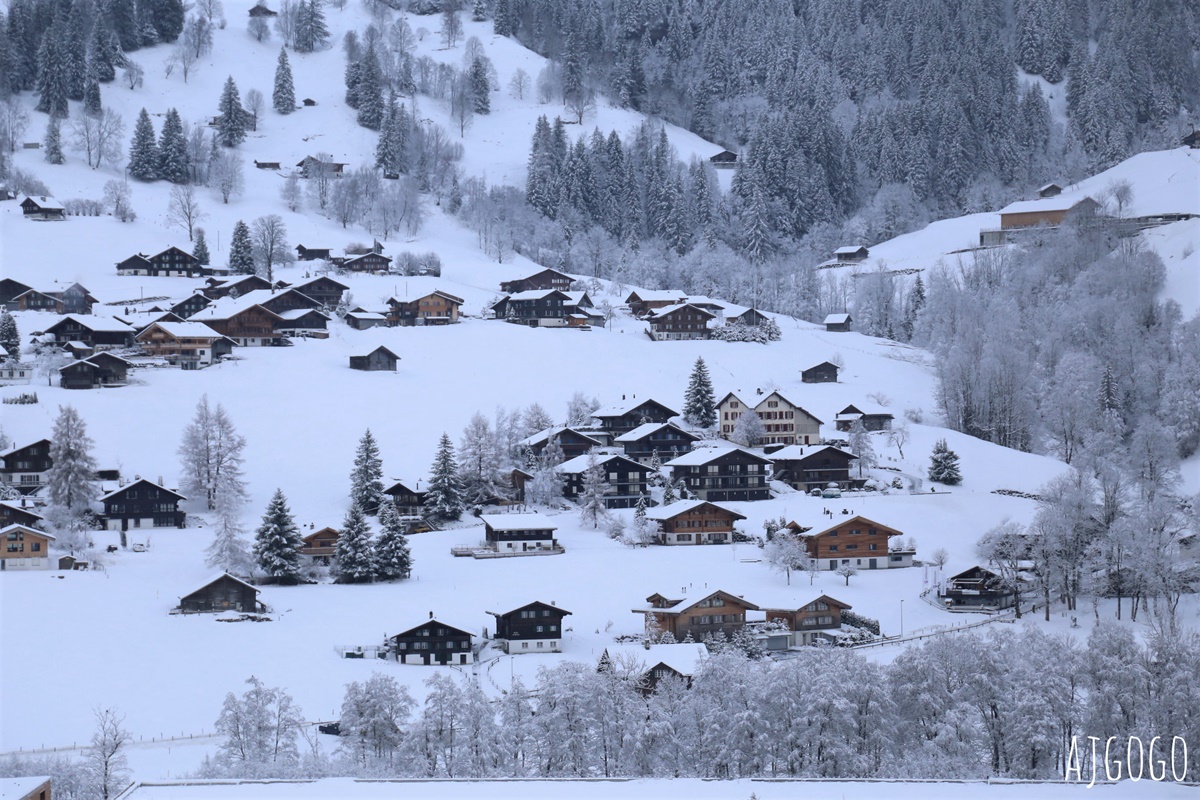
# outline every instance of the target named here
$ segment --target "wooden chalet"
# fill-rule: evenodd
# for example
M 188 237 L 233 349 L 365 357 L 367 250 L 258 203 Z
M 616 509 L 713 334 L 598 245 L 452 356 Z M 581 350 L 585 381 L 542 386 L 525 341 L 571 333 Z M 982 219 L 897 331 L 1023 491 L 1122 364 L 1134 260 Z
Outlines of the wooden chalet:
M 486 612 L 496 618 L 493 640 L 507 655 L 537 652 L 562 652 L 563 620 L 570 612 L 557 607 L 554 603 L 548 604 L 536 601 L 507 612 Z
M 265 4 L 259 3 L 252 7 L 249 11 L 249 16 L 253 18 L 259 17 L 272 18 L 277 16 L 278 13 L 268 8 Z
M 659 524 L 658 543 L 666 545 L 728 544 L 732 542 L 734 523 L 747 517 L 732 510 L 708 501 L 694 500 L 679 500 L 668 505 L 647 510 L 646 518 Z
M 32 290 L 32 287 L 10 278 L 0 278 L 0 305 L 3 305 L 10 310 L 17 310 L 16 306 L 11 304 L 14 299 L 24 293 Z
M 837 248 L 834 252 L 835 263 L 840 264 L 851 264 L 860 263 L 866 260 L 869 256 L 869 251 L 867 247 L 860 245 L 850 245 Z
M 649 313 L 646 318 L 649 324 L 649 336 L 656 341 L 692 340 L 709 338 L 709 323 L 717 319 L 716 314 L 686 302 L 681 304 L 663 307 Z
M 1063 187 L 1056 183 L 1052 182 L 1041 186 L 1038 190 L 1038 197 L 1042 199 L 1056 197 L 1062 193 Z
M 322 260 L 327 262 L 332 260 L 331 248 L 309 248 L 299 243 L 296 247 L 298 261 L 307 261 Z
M 304 107 L 313 107 L 317 105 L 317 100 L 310 98 L 305 98 L 301 101 Z
M 1015 591 L 1010 587 L 1005 586 L 1000 575 L 982 566 L 977 565 L 965 571 L 949 578 L 938 596 L 948 608 L 974 608 L 1001 609 L 1013 607 L 1015 601 Z
M 231 278 L 209 278 L 200 292 L 210 300 L 216 300 L 230 296 L 241 296 L 252 291 L 269 290 L 273 287 L 269 281 L 256 275 L 247 275 Z M 277 281 L 276 288 L 282 288 L 287 285 Z
M 635 317 L 642 318 L 652 311 L 685 302 L 688 298 L 685 293 L 672 290 L 635 290 L 625 299 L 625 303 Z
M 171 306 L 169 310 L 185 321 L 198 312 L 211 305 L 212 300 L 198 291 L 187 298 Z
M 902 532 L 860 516 L 855 516 L 839 521 L 823 530 L 803 532 L 796 523 L 789 523 L 786 529 L 796 533 L 805 542 L 809 557 L 818 562 L 821 569 L 836 570 L 839 566 L 847 565 L 870 570 L 890 568 L 889 543 L 891 537 L 903 536 Z
M 53 565 L 49 552 L 50 544 L 56 540 L 54 535 L 20 524 L 12 524 L 0 529 L 0 541 L 4 545 L 0 550 L 0 571 L 14 570 L 51 569 Z
M 46 333 L 52 335 L 57 343 L 62 344 L 73 341 L 81 341 L 97 350 L 129 347 L 133 345 L 135 331 L 131 326 L 110 317 L 70 314 L 46 329 Z
M 398 480 L 384 490 L 384 494 L 391 498 L 398 513 L 404 516 L 421 516 L 423 512 L 423 506 L 426 496 L 426 492 L 410 487 L 403 481 Z M 419 487 L 419 480 L 415 485 Z
M 861 403 L 857 405 L 849 405 L 840 411 L 835 417 L 835 426 L 838 431 L 849 432 L 853 427 L 855 422 L 861 421 L 866 431 L 883 431 L 891 429 L 894 417 L 886 408 L 880 406 Z
M 325 527 L 301 538 L 302 543 L 299 549 L 300 555 L 314 564 L 329 565 L 335 556 L 337 541 L 340 535 L 340 531 L 330 527 Z
M 39 221 L 64 221 L 66 217 L 65 207 L 53 198 L 45 196 L 27 196 L 20 204 L 24 218 Z
M 256 303 L 243 303 L 241 298 L 226 298 L 191 316 L 190 321 L 202 323 L 241 346 L 265 346 L 273 344 L 277 339 L 284 322 L 282 317 Z
M 816 383 L 837 382 L 839 370 L 838 366 L 828 361 L 826 361 L 801 371 L 801 378 L 803 383 Z
M 745 626 L 747 610 L 759 610 L 759 607 L 738 596 L 720 590 L 692 595 L 685 591 L 679 596 L 669 597 L 656 593 L 646 598 L 646 605 L 632 610 L 645 616 L 645 632 L 650 635 L 670 632 L 678 642 L 690 636 L 695 642 L 702 642 L 708 635 L 731 636 Z
M 1086 216 L 1100 212 L 1100 204 L 1090 197 L 1073 194 L 1065 196 L 1060 195 L 1042 199 L 1015 202 L 1000 210 L 1001 231 L 1005 231 L 1014 229 L 1031 228 L 1041 226 L 1058 227 L 1070 218 Z
M 147 528 L 185 528 L 187 515 L 179 509 L 179 502 L 188 498 L 178 493 L 145 479 L 136 478 L 132 481 L 102 496 L 100 500 L 104 507 L 104 524 L 106 530 L 125 530 Z
M 9 303 L 10 310 L 19 311 L 42 311 L 60 314 L 66 313 L 64 304 L 59 296 L 55 293 L 42 292 L 34 289 L 30 289 L 16 297 Z
M 1181 139 L 1181 145 L 1194 149 L 1200 149 L 1200 131 L 1194 129 Z
M 663 464 L 672 470 L 672 480 L 676 482 L 682 481 L 690 497 L 712 501 L 752 501 L 769 499 L 768 469 L 771 463 L 770 459 L 745 449 L 734 447 L 725 448 L 711 447 L 697 449 Z
M 87 389 L 127 385 L 129 361 L 125 359 L 107 352 L 101 351 L 83 359 L 75 361 L 59 369 L 60 387 L 66 389 Z
M 99 302 L 85 287 L 78 283 L 74 283 L 60 292 L 52 293 L 58 297 L 62 303 L 63 313 L 70 314 L 78 314 L 91 315 L 95 303 Z
M 675 458 L 690 451 L 695 443 L 701 440 L 700 436 L 683 429 L 673 423 L 665 422 L 648 422 L 614 438 L 614 443 L 622 446 L 627 457 L 644 464 L 649 464 L 657 454 L 661 462 Z
M 411 300 L 400 300 L 390 297 L 387 302 L 389 308 L 386 316 L 388 324 L 394 326 L 442 325 L 459 323 L 460 309 L 465 301 L 461 298 L 440 290 L 436 290 L 430 294 Z
M 191 593 L 180 598 L 180 602 L 173 613 L 217 613 L 231 611 L 246 613 L 260 613 L 266 611 L 266 606 L 256 599 L 260 590 L 249 583 L 227 573 L 222 573 L 212 578 L 199 588 Z
M 296 165 L 302 178 L 310 178 L 320 170 L 326 170 L 331 176 L 341 177 L 347 164 L 329 161 L 323 161 L 313 156 L 309 155 Z M 304 106 L 316 105 L 315 101 L 311 102 L 305 98 Z
M 766 315 L 754 308 L 739 309 L 735 307 L 725 309 L 723 314 L 726 325 L 737 324 L 744 325 L 748 327 L 760 327 L 770 320 Z
M 133 311 L 115 316 L 114 318 L 129 325 L 135 332 L 135 337 L 152 324 L 158 322 L 183 322 L 182 318 L 170 311 L 156 310 L 146 310 L 144 311 Z
M 388 322 L 387 315 L 382 312 L 369 311 L 360 307 L 356 307 L 342 316 L 342 320 L 349 327 L 356 330 L 367 330 L 373 328 L 387 326 Z
M 23 494 L 31 494 L 37 491 L 45 484 L 46 474 L 53 464 L 50 454 L 51 443 L 50 439 L 42 439 L 26 445 L 12 447 L 0 453 L 0 485 L 15 489 Z
M 118 275 L 132 276 L 193 277 L 202 274 L 206 271 L 195 256 L 173 246 L 153 256 L 138 253 L 116 264 Z
M 485 528 L 485 539 L 489 547 L 499 552 L 513 554 L 540 551 L 555 551 L 559 549 L 555 534 L 557 527 L 547 516 L 533 513 L 525 514 L 484 514 L 480 516 Z
M 515 280 L 500 281 L 500 291 L 507 294 L 516 294 L 533 291 L 557 290 L 565 292 L 569 290 L 574 281 L 572 277 L 557 270 L 546 268 L 538 272 Z
M 165 358 L 168 362 L 188 370 L 200 369 L 211 365 L 231 354 L 236 342 L 219 333 L 209 326 L 198 322 L 155 322 L 140 332 L 135 338 L 143 351 L 149 355 Z
M 779 391 L 772 391 L 764 396 L 753 408 L 734 393 L 727 394 L 717 405 L 720 435 L 727 439 L 732 438 L 740 416 L 747 412 L 754 412 L 762 422 L 764 432 L 760 440 L 751 445 L 774 444 L 778 445 L 813 444 L 820 442 L 820 426 L 824 423 L 798 404 L 795 400 Z
M 291 288 L 317 302 L 319 307 L 329 310 L 336 309 L 341 303 L 345 292 L 349 291 L 350 287 L 327 276 L 319 276 L 292 285 Z
M 617 436 L 628 433 L 639 427 L 648 423 L 664 423 L 680 415 L 677 411 L 651 398 L 638 401 L 635 396 L 630 396 L 627 400 L 624 394 L 621 401 L 592 412 L 592 417 L 599 422 L 602 430 L 612 435 Z
M 714 168 L 723 169 L 730 169 L 735 168 L 738 164 L 738 154 L 729 150 L 722 150 L 722 151 L 710 157 L 709 162 Z
M 494 318 L 532 327 L 567 327 L 568 308 L 571 298 L 565 291 L 554 289 L 539 289 L 526 291 L 506 296 L 491 306 Z
M 349 368 L 366 371 L 395 371 L 400 357 L 384 346 L 379 346 L 368 354 L 360 356 L 349 356 Z
M 260 161 L 256 159 L 253 162 L 256 169 L 278 171 L 282 170 L 281 162 L 265 161 Z
M 526 484 L 535 478 L 532 474 L 520 468 L 515 468 L 510 471 L 508 477 L 512 492 L 512 500 L 517 503 L 524 503 L 526 496 Z
M 326 331 L 330 316 L 326 313 L 314 308 L 295 308 L 284 311 L 277 312 L 281 320 L 277 327 L 277 331 L 283 334 L 302 335 L 318 335 L 317 332 Z M 328 334 L 318 334 L 326 338 Z
M 597 668 L 600 672 L 615 670 L 628 673 L 638 679 L 639 689 L 644 695 L 654 692 L 664 680 L 679 680 L 689 689 L 702 661 L 709 655 L 706 646 L 700 643 L 675 643 L 671 644 L 641 644 L 607 645 L 599 660 Z
M 851 469 L 858 456 L 842 449 L 830 446 L 816 446 L 792 445 L 771 453 L 771 457 L 774 463 L 773 478 L 786 483 L 793 488 L 807 493 L 826 489 L 833 483 L 840 489 L 859 488 L 865 483 L 865 479 L 851 477 Z
M 392 259 L 380 253 L 369 252 L 359 255 L 351 256 L 337 263 L 337 269 L 352 272 L 385 273 L 390 270 Z
M 602 472 L 604 505 L 608 509 L 636 507 L 639 499 L 644 497 L 649 501 L 648 477 L 649 468 L 620 454 L 598 454 L 594 462 Z M 583 494 L 586 473 L 590 467 L 591 455 L 585 454 L 570 459 L 556 467 L 556 471 L 565 477 L 563 496 L 575 500 Z
M 43 515 L 39 514 L 28 502 L 23 496 L 20 500 L 0 501 L 0 528 L 15 524 L 23 525 L 27 527 L 42 529 L 45 524 Z
M 556 439 L 564 457 L 569 459 L 586 453 L 594 447 L 601 446 L 602 442 L 598 439 L 588 434 L 572 428 L 560 426 L 541 431 L 519 441 L 518 446 L 537 457 L 549 445 L 552 440 Z
M 848 313 L 835 313 L 827 315 L 824 321 L 826 332 L 850 332 L 852 329 L 852 316 Z
M 842 612 L 853 607 L 827 595 L 823 595 L 796 609 L 763 608 L 766 622 L 783 622 L 791 632 L 790 646 L 799 647 L 811 645 L 820 640 L 832 640 L 831 631 L 840 630 Z
M 473 663 L 472 635 L 466 631 L 446 624 L 434 618 L 431 611 L 429 620 L 413 628 L 388 638 L 389 650 L 400 664 L 446 665 L 465 665 Z

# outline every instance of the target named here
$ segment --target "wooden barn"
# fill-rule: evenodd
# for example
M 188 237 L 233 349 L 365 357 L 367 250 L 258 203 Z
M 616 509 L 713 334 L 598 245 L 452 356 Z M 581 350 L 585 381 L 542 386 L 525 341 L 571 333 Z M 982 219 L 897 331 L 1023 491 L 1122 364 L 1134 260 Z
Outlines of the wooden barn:
M 208 581 L 195 591 L 180 598 L 180 602 L 174 613 L 216 613 L 230 611 L 245 613 L 265 612 L 266 608 L 257 598 L 260 590 L 248 583 L 227 573 L 221 573 Z
M 52 197 L 42 196 L 36 197 L 28 196 L 19 204 L 26 219 L 41 221 L 64 221 L 66 217 L 65 207 Z
M 852 329 L 852 316 L 848 313 L 835 313 L 827 315 L 824 321 L 826 332 L 850 332 Z
M 814 383 L 837 382 L 839 370 L 838 366 L 828 361 L 826 361 L 801 371 L 801 378 L 803 383 Z
M 380 346 L 366 355 L 349 357 L 349 365 L 351 369 L 367 371 L 395 371 L 400 357 L 384 346 Z

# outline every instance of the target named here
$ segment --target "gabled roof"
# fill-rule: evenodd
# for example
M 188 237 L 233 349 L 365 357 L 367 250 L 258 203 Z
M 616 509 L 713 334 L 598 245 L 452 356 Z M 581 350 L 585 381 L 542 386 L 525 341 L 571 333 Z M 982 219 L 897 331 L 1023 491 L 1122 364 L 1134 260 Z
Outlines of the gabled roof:
M 397 360 L 401 358 L 388 348 L 381 345 L 362 357 L 368 357 L 378 352 L 382 351 L 389 356 Z
M 665 462 L 664 466 L 702 466 L 731 453 L 740 452 L 763 463 L 771 463 L 772 459 L 748 449 L 731 444 L 719 445 L 711 447 L 700 447 L 669 461 Z
M 829 361 L 825 361 L 814 365 L 806 369 L 803 369 L 802 372 L 808 372 L 819 368 L 828 366 L 832 367 L 836 370 L 840 370 L 841 368 Z
M 1095 203 L 1094 199 L 1088 196 L 1074 193 L 1032 200 L 1018 201 L 1010 204 L 999 211 L 1001 215 L 1036 212 L 1047 212 L 1068 211 L 1085 202 Z
M 282 311 L 276 313 L 283 319 L 290 321 L 294 321 L 312 315 L 316 315 L 327 320 L 331 318 L 330 315 L 316 308 L 296 308 Z
M 847 313 L 828 314 L 824 321 L 825 325 L 834 324 L 843 324 L 852 320 L 851 315 Z
M 133 329 L 127 324 L 113 317 L 102 317 L 93 315 L 73 314 L 68 314 L 53 325 L 47 328 L 45 332 L 53 332 L 69 320 L 73 321 L 88 330 L 95 332 L 123 332 L 134 333 Z
M 301 537 L 301 541 L 311 544 L 313 540 L 319 536 L 325 536 L 332 534 L 334 538 L 340 537 L 340 530 L 327 526 Z
M 188 338 L 212 340 L 225 339 L 234 342 L 203 323 L 190 321 L 178 322 L 168 322 L 153 322 L 135 337 L 138 341 L 142 341 L 144 336 L 146 339 L 153 329 L 158 329 L 175 338 Z
M 407 493 L 421 495 L 425 494 L 427 492 L 410 487 L 402 480 L 394 480 L 392 485 L 383 491 L 386 494 L 391 494 L 398 490 L 402 490 Z
M 334 285 L 346 292 L 350 287 L 327 276 L 322 275 L 293 284 L 291 288 L 299 290 L 303 293 L 303 288 L 315 283 L 326 282 Z M 325 250 L 329 248 L 316 248 L 321 250 Z
M 384 313 L 361 310 L 347 312 L 345 316 L 357 320 L 386 321 L 387 317 Z
M 576 429 L 563 426 L 555 426 L 531 435 L 519 441 L 518 444 L 527 447 L 536 445 L 542 442 L 548 442 L 551 438 L 561 436 L 563 433 L 568 431 L 598 446 L 602 443 L 600 441 Z
M 156 488 L 181 500 L 187 500 L 185 496 L 146 479 L 137 479 L 125 485 L 100 497 L 99 500 L 102 502 L 115 498 L 123 494 L 133 488 L 143 484 Z
M 885 407 L 874 403 L 860 402 L 849 405 L 840 411 L 836 415 L 835 419 L 839 421 L 849 420 L 852 421 L 862 416 L 878 416 L 894 418 L 894 415 Z
M 270 290 L 255 290 L 236 298 L 225 297 L 215 301 L 210 305 L 193 315 L 190 320 L 203 322 L 209 320 L 227 320 L 246 312 L 255 307 L 260 307 L 262 311 L 278 319 L 282 319 L 278 314 L 262 306 L 261 301 L 262 296 L 271 296 Z
M 715 318 L 715 314 L 699 306 L 693 305 L 689 302 L 683 302 L 652 310 L 647 316 L 648 319 L 653 320 L 661 319 L 684 309 L 689 308 L 711 318 Z
M 506 301 L 511 302 L 533 302 L 551 297 L 556 295 L 565 300 L 569 300 L 570 296 L 566 292 L 556 289 L 536 289 L 534 290 L 528 290 L 511 294 L 494 304 L 493 307 Z
M 24 445 L 15 445 L 1 452 L 0 453 L 0 459 L 13 455 L 19 452 L 43 443 L 50 445 L 52 441 L 48 438 L 43 438 Z
M 685 612 L 693 608 L 702 601 L 719 595 L 737 602 L 752 610 L 759 610 L 758 606 L 745 600 L 741 597 L 722 590 L 716 590 L 692 595 L 688 594 L 676 599 L 656 593 L 647 598 L 645 606 L 633 610 L 637 613 L 653 613 L 657 615 L 672 616 Z M 653 605 L 656 598 L 660 599 L 668 603 L 668 607 L 663 608 Z
M 429 625 L 436 625 L 444 628 L 449 632 L 474 638 L 472 634 L 461 628 L 455 627 L 441 621 L 436 618 L 432 617 L 411 628 L 386 638 L 393 639 L 406 636 Z
M 684 437 L 693 441 L 699 441 L 702 437 L 684 429 L 671 422 L 662 423 L 645 423 L 628 432 L 615 437 L 614 441 L 619 443 L 634 442 L 638 441 L 665 428 L 671 428 Z
M 563 474 L 578 474 L 586 472 L 591 458 L 591 454 L 584 454 L 568 460 L 557 466 L 556 471 Z M 615 453 L 597 453 L 595 457 L 595 463 L 599 466 L 606 465 L 613 461 L 625 462 L 628 467 L 641 471 L 649 469 L 621 454 Z
M 826 451 L 833 451 L 852 459 L 857 459 L 858 456 L 845 450 L 831 446 L 790 445 L 772 452 L 771 457 L 775 462 L 793 460 L 803 460 L 812 458 Z
M 46 196 L 41 196 L 35 197 L 31 196 L 27 196 L 21 203 L 23 205 L 27 202 L 31 202 L 39 208 L 43 210 L 54 210 L 65 211 L 65 207 L 52 197 Z
M 776 396 L 795 408 L 796 410 L 801 411 L 819 424 L 824 424 L 823 421 L 805 409 L 791 396 L 785 393 L 781 390 L 772 390 L 770 393 L 766 394 L 760 402 L 755 406 L 756 409 L 768 401 L 772 396 Z
M 834 251 L 835 255 L 848 255 L 855 254 L 861 251 L 865 253 L 869 251 L 864 245 L 849 245 L 845 246 L 839 247 Z
M 11 501 L 0 501 L 0 506 L 6 507 L 10 509 L 38 519 L 44 519 L 44 517 L 31 508 L 20 505 L 20 503 Z
M 343 260 L 343 265 L 351 263 L 355 261 L 360 260 L 369 256 L 377 256 L 388 262 L 392 262 L 392 258 L 379 253 L 372 252 L 369 252 L 347 257 Z
M 687 293 L 681 291 L 669 290 L 633 290 L 624 302 L 628 303 L 635 299 L 642 302 L 665 302 L 678 303 L 687 299 Z
M 835 520 L 835 522 L 823 529 L 816 531 L 810 531 L 799 535 L 809 538 L 818 537 L 839 528 L 859 520 L 864 526 L 873 527 L 887 531 L 889 536 L 896 535 L 903 535 L 901 531 L 876 522 L 860 515 L 856 515 L 847 519 Z
M 545 515 L 525 513 L 526 514 L 484 514 L 479 517 L 488 527 L 498 531 L 523 530 L 556 530 L 558 526 Z
M 9 533 L 18 531 L 42 537 L 52 541 L 56 540 L 57 537 L 52 534 L 17 523 L 13 523 L 0 529 L 0 538 L 5 537 Z
M 553 604 L 549 604 L 538 601 L 534 601 L 506 612 L 499 612 L 487 611 L 488 614 L 497 617 L 506 617 L 531 608 L 548 609 L 566 615 L 571 615 L 572 613 Z
M 519 278 L 509 279 L 501 282 L 509 283 L 528 280 L 542 275 L 546 273 L 550 273 L 574 281 L 574 278 L 567 274 L 553 268 L 546 267 L 540 270 L 528 274 Z
M 646 513 L 647 518 L 659 521 L 669 520 L 704 506 L 710 506 L 730 514 L 736 519 L 746 519 L 745 516 L 722 505 L 708 501 L 693 499 L 688 500 L 678 500 L 668 505 L 648 509 Z
M 646 646 L 641 644 L 607 644 L 601 658 L 602 662 L 606 657 L 610 665 L 619 666 L 630 665 L 647 672 L 661 665 L 668 668 L 685 677 L 690 677 L 696 674 L 700 665 L 709 654 L 705 645 L 700 643 L 675 643 L 673 644 L 658 644 Z
M 809 605 L 818 602 L 823 601 L 830 605 L 849 610 L 852 606 L 829 596 L 824 594 L 806 602 L 801 604 L 794 609 L 777 607 L 768 607 L 764 606 L 763 610 L 767 612 L 769 621 L 769 613 L 772 611 L 801 611 Z
M 617 418 L 632 412 L 648 404 L 656 405 L 671 417 L 678 416 L 679 412 L 652 398 L 646 398 L 639 401 L 636 397 L 603 407 L 592 412 L 591 416 L 598 419 Z
M 181 600 L 191 596 L 200 592 L 221 580 L 228 579 L 251 589 L 257 594 L 261 591 L 258 588 L 241 579 L 226 572 L 221 572 L 213 575 L 195 590 L 181 597 Z

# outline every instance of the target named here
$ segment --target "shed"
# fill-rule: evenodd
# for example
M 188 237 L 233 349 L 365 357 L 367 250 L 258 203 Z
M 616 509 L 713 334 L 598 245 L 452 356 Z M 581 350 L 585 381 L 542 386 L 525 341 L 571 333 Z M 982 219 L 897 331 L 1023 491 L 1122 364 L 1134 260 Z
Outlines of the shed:
M 836 314 L 830 314 L 825 318 L 824 323 L 827 332 L 850 332 L 852 329 L 852 316 L 848 313 L 838 313 Z
M 180 598 L 180 604 L 174 611 L 182 613 L 196 613 L 234 611 L 249 613 L 265 611 L 265 606 L 256 599 L 260 590 L 248 583 L 227 573 L 222 573 L 213 577 L 193 592 Z
M 1039 198 L 1048 198 L 1057 196 L 1063 191 L 1063 187 L 1056 183 L 1051 182 L 1039 188 L 1038 193 Z
M 808 383 L 837 382 L 839 367 L 831 362 L 827 361 L 801 371 L 802 382 Z
M 350 368 L 367 371 L 395 371 L 400 357 L 384 346 L 380 346 L 366 355 L 360 356 L 350 356 Z
M 733 168 L 737 166 L 738 162 L 738 154 L 728 150 L 723 150 L 710 158 L 709 161 L 714 168 Z
M 29 219 L 44 221 L 49 220 L 65 220 L 66 215 L 65 207 L 52 197 L 42 196 L 27 196 L 20 204 L 23 215 Z

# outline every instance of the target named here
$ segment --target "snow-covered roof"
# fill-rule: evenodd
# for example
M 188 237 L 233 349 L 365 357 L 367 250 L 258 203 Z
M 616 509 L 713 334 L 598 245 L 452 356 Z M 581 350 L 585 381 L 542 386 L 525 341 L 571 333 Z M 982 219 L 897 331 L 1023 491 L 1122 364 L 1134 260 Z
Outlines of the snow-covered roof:
M 0 451 L 0 458 L 4 458 L 38 444 L 45 442 L 49 443 L 51 439 L 44 438 L 22 445 L 15 445 L 3 451 Z
M 861 250 L 868 250 L 864 245 L 849 245 L 845 246 L 839 247 L 834 251 L 835 255 L 848 255 L 857 253 Z
M 564 291 L 563 293 L 568 298 L 567 302 L 572 305 L 579 305 L 586 297 L 590 305 L 591 299 L 586 291 Z
M 807 538 L 816 537 L 855 521 L 861 521 L 865 526 L 878 528 L 893 532 L 888 535 L 901 535 L 901 532 L 894 528 L 874 521 L 860 515 L 856 515 L 849 518 L 834 519 L 833 523 L 819 530 L 811 530 L 800 535 Z
M 695 305 L 688 301 L 652 310 L 648 316 L 651 318 L 658 318 L 667 316 L 682 309 L 690 307 L 701 314 L 705 314 L 709 316 L 715 316 L 712 312 Z
M 742 597 L 732 592 L 723 590 L 695 589 L 690 589 L 682 592 L 678 595 L 673 594 L 667 595 L 656 593 L 671 602 L 671 606 L 666 608 L 655 607 L 648 602 L 632 610 L 636 613 L 654 613 L 660 615 L 676 615 L 694 606 L 701 601 L 719 594 L 723 594 L 736 599 L 752 609 L 758 609 L 756 605 L 747 601 Z
M 615 437 L 614 442 L 635 442 L 664 428 L 672 428 L 678 431 L 686 437 L 695 441 L 700 439 L 701 437 L 693 433 L 689 432 L 670 422 L 662 423 L 645 423 L 622 435 Z
M 1003 215 L 1008 214 L 1039 212 L 1053 212 L 1069 210 L 1081 202 L 1093 198 L 1073 192 L 1069 194 L 1065 193 L 1056 196 L 1031 200 L 1017 201 L 1001 209 L 999 213 Z
M 671 519 L 705 505 L 711 505 L 729 513 L 738 519 L 745 519 L 746 517 L 720 504 L 698 499 L 691 499 L 687 500 L 678 500 L 668 505 L 658 506 L 646 511 L 647 518 L 661 521 Z
M 592 412 L 592 416 L 599 419 L 620 417 L 648 403 L 654 403 L 671 412 L 671 416 L 679 416 L 677 411 L 651 397 L 640 399 L 633 397 L 628 399 L 602 407 Z
M 293 284 L 291 288 L 302 291 L 304 287 L 323 281 L 327 281 L 332 283 L 344 290 L 348 290 L 350 287 L 327 276 L 318 276 Z M 319 249 L 329 249 L 327 248 L 316 248 Z
M 557 293 L 566 295 L 568 293 L 555 289 L 542 289 L 538 290 L 528 290 L 511 294 L 506 297 L 507 301 L 535 301 Z
M 673 302 L 677 303 L 687 299 L 688 295 L 684 292 L 675 290 L 635 290 L 627 297 L 626 302 L 635 296 L 643 302 Z
M 732 443 L 722 443 L 724 444 L 705 447 L 700 447 L 669 461 L 665 462 L 664 466 L 699 466 L 707 464 L 717 458 L 734 451 L 739 451 L 765 462 L 771 462 L 771 458 L 743 447 L 738 446 Z
M 84 327 L 95 332 L 132 332 L 132 328 L 127 324 L 113 317 L 104 317 L 92 315 L 70 314 L 65 316 L 47 330 L 51 330 L 67 320 L 72 320 Z
M 839 313 L 835 314 L 828 314 L 824 321 L 824 324 L 843 324 L 850 320 L 850 314 L 846 313 Z
M 876 416 L 895 417 L 891 410 L 876 403 L 863 401 L 861 402 L 856 402 L 839 411 L 835 418 L 838 421 L 852 421 L 858 419 L 861 415 Z M 851 409 L 857 409 L 857 413 Z
M 485 524 L 495 530 L 501 531 L 518 530 L 556 530 L 557 526 L 547 516 L 534 513 L 525 513 L 523 514 L 484 514 L 479 517 Z
M 279 293 L 264 289 L 250 291 L 235 298 L 229 297 L 220 298 L 207 307 L 199 311 L 189 319 L 200 321 L 211 319 L 216 320 L 228 319 L 272 298 L 277 297 Z M 273 314 L 269 309 L 263 309 Z
M 557 466 L 556 470 L 563 474 L 577 474 L 585 472 L 589 468 L 590 454 L 584 454 L 568 460 Z M 596 465 L 604 465 L 615 459 L 628 462 L 636 466 L 641 467 L 620 453 L 596 453 L 595 458 Z
M 52 534 L 17 523 L 13 523 L 0 529 L 0 538 L 8 534 L 8 533 L 17 529 L 44 537 L 49 540 L 54 541 L 57 537 Z
M 776 462 L 787 460 L 798 460 L 808 458 L 828 450 L 832 450 L 852 458 L 859 458 L 854 454 L 836 447 L 829 446 L 790 445 L 771 453 L 771 458 Z
M 531 435 L 521 440 L 518 444 L 524 446 L 533 446 L 549 440 L 554 437 L 559 436 L 566 431 L 570 431 L 575 434 L 591 441 L 598 445 L 600 441 L 574 428 L 570 428 L 565 426 L 555 426 Z
M 217 332 L 207 325 L 200 322 L 187 321 L 183 322 L 174 322 L 164 321 L 152 323 L 151 327 L 157 327 L 169 335 L 178 338 L 214 339 L 227 338 Z M 139 338 L 147 332 L 143 331 Z
M 86 344 L 87 343 L 77 340 L 71 340 L 64 345 L 64 348 L 77 349 L 91 349 L 91 346 Z
M 257 593 L 261 591 L 258 588 L 239 578 L 228 573 L 221 571 L 213 574 L 194 590 L 188 594 L 193 594 L 206 588 L 217 581 L 227 577 L 236 582 L 252 589 Z
M 360 320 L 368 320 L 385 321 L 386 317 L 384 314 L 376 312 L 364 311 L 354 311 L 350 312 L 347 312 L 345 316 Z
M 700 643 L 676 643 L 651 645 L 633 644 L 607 645 L 605 650 L 611 663 L 618 667 L 628 666 L 647 671 L 660 663 L 685 676 L 694 676 L 708 653 L 706 646 Z
M 291 321 L 302 318 L 311 314 L 316 314 L 326 319 L 330 319 L 329 315 L 317 309 L 309 308 L 299 308 L 295 309 L 289 309 L 284 311 L 276 312 L 281 318 Z
M 164 487 L 159 484 L 144 478 L 137 478 L 114 490 L 107 493 L 98 499 L 102 502 L 114 496 L 122 493 L 139 484 L 147 484 L 175 496 L 181 500 L 187 499 L 184 495 Z
M 29 795 L 44 784 L 52 779 L 48 776 L 23 776 L 17 777 L 0 778 L 0 798 L 18 800 Z
M 44 518 L 42 514 L 37 513 L 34 509 L 23 506 L 18 502 L 8 501 L 0 501 L 0 506 L 5 506 L 11 509 L 17 510 L 40 519 Z
M 25 200 L 29 200 L 36 204 L 40 208 L 46 210 L 65 210 L 65 207 L 54 198 L 47 196 L 40 196 L 36 197 L 30 196 L 26 196 Z M 23 199 L 22 204 L 25 202 Z

